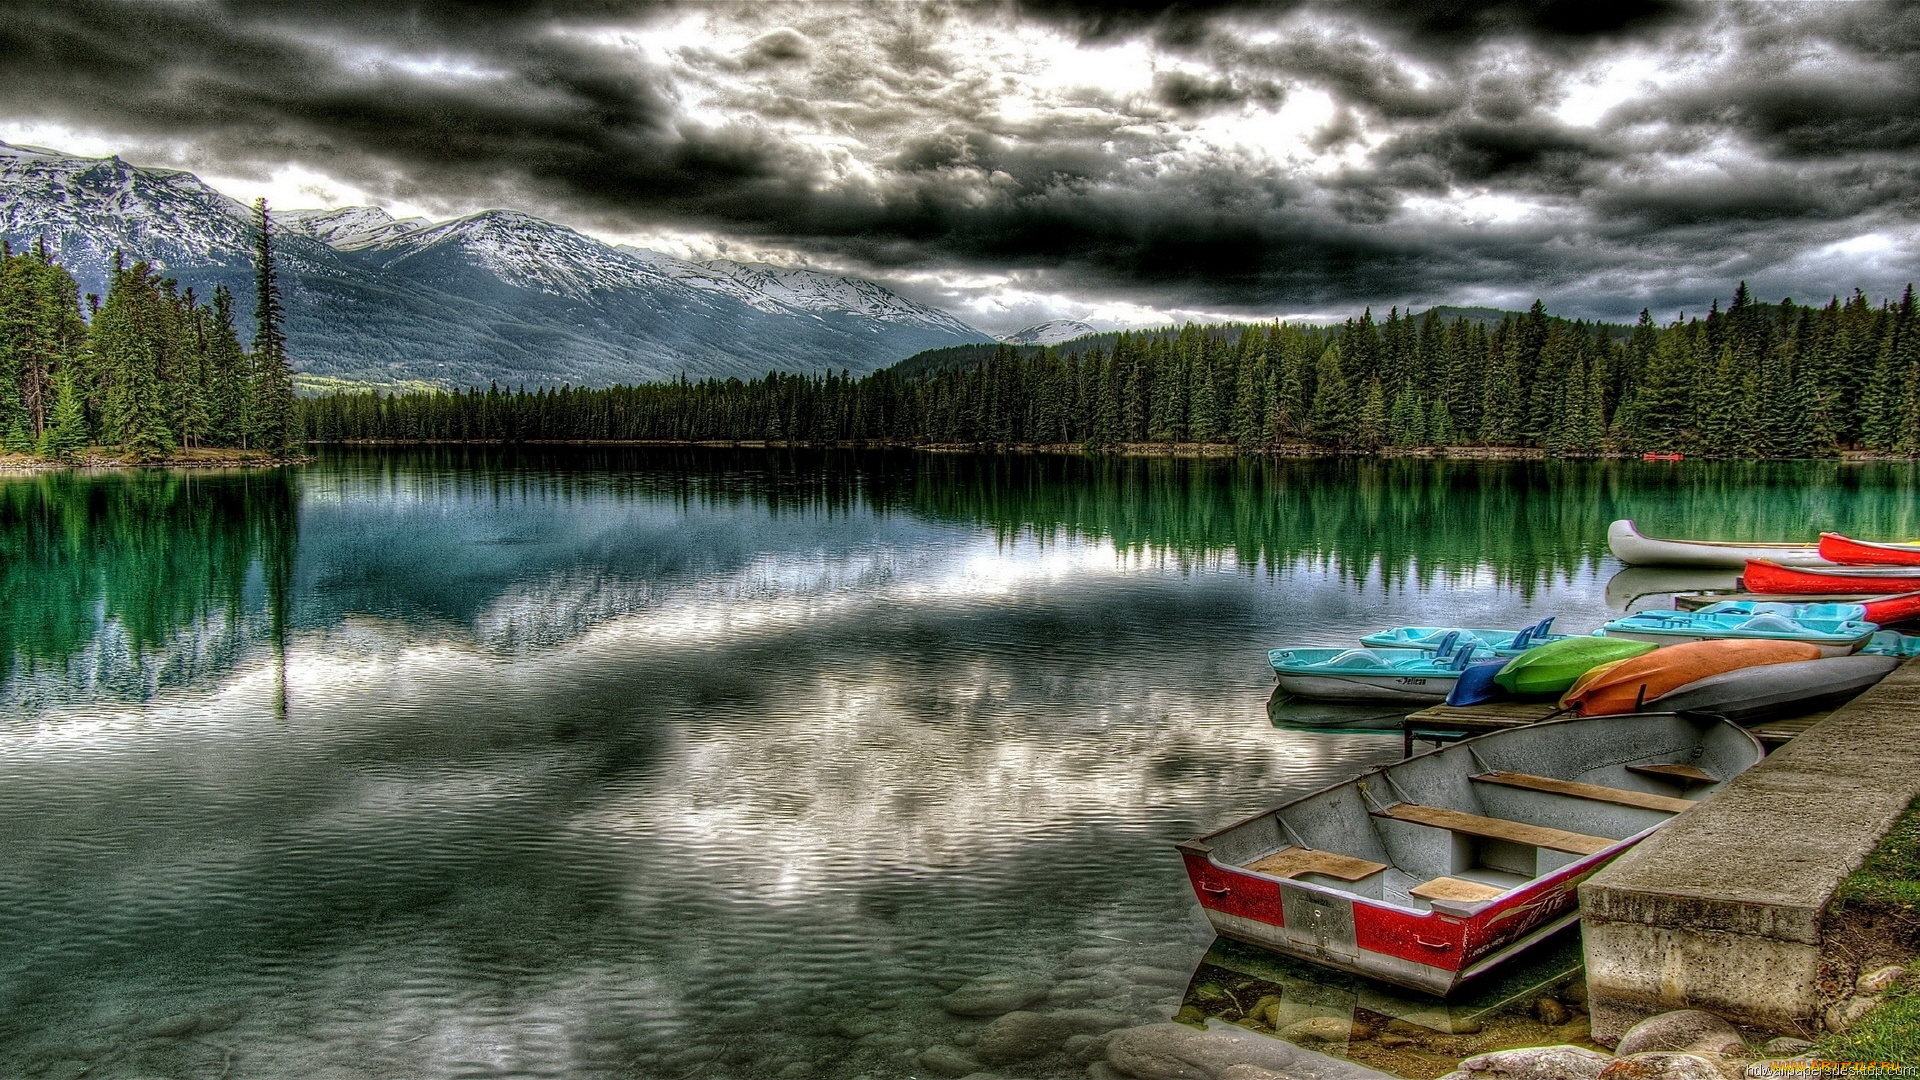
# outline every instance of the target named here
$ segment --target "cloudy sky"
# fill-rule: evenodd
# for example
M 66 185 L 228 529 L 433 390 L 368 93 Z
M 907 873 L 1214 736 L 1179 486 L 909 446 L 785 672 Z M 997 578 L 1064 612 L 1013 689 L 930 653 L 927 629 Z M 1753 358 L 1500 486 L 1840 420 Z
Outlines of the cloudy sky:
M 869 275 L 997 332 L 1056 316 L 1110 325 L 1180 318 L 1343 314 L 1362 305 L 1524 304 L 1539 296 L 1562 313 L 1619 318 L 1700 309 L 1744 278 L 1764 297 L 1815 300 L 1858 287 L 1881 296 L 1920 276 L 1920 5 L 1595 2 L 1261 4 L 901 3 L 392 3 L 375 0 L 119 3 L 96 0 L 0 0 L 0 139 L 189 169 L 243 199 L 262 193 L 283 207 L 364 203 L 440 218 L 498 205 L 527 210 L 604 238 L 688 256 L 754 259 Z

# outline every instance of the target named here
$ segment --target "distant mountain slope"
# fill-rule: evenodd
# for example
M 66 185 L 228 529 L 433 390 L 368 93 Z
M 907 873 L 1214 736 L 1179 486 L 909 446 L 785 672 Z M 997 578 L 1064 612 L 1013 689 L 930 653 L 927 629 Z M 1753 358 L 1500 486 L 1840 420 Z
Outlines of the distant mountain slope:
M 1007 344 L 1052 346 L 1097 332 L 1093 326 L 1077 320 L 1058 319 L 1027 327 L 1001 339 Z
M 707 266 L 635 249 L 616 248 L 559 225 L 513 211 L 490 210 L 451 222 L 398 221 L 375 207 L 276 212 L 282 226 L 279 252 L 293 356 L 302 372 L 321 377 L 376 383 L 426 381 L 446 385 L 603 385 L 688 375 L 756 377 L 770 370 L 865 372 L 926 349 L 991 339 L 947 314 L 868 282 L 801 270 L 723 263 Z M 223 282 L 240 294 L 242 313 L 249 312 L 252 237 L 248 209 L 183 172 L 136 168 L 116 158 L 92 159 L 0 143 L 0 237 L 21 248 L 42 240 L 88 292 L 103 293 L 115 250 L 146 261 L 204 294 Z

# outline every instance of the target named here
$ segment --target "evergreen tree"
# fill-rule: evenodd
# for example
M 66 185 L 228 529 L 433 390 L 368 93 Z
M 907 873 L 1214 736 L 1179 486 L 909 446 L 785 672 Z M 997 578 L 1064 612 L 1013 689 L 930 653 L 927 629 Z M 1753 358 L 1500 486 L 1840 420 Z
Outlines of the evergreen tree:
M 250 441 L 258 448 L 280 453 L 290 449 L 295 438 L 292 372 L 282 327 L 283 312 L 273 256 L 273 223 L 264 197 L 254 202 L 256 301 L 255 315 L 256 327 L 250 358 L 251 374 L 249 390 L 250 406 L 246 411 L 251 422 Z
M 1343 369 L 1341 346 L 1330 343 L 1321 354 L 1316 369 L 1314 394 L 1306 426 L 1308 436 L 1317 444 L 1328 447 L 1343 448 L 1353 441 L 1355 434 L 1355 410 Z
M 83 401 L 74 373 L 71 369 L 63 369 L 55 376 L 55 390 L 50 419 L 38 446 L 40 456 L 55 460 L 70 460 L 88 445 L 88 433 Z

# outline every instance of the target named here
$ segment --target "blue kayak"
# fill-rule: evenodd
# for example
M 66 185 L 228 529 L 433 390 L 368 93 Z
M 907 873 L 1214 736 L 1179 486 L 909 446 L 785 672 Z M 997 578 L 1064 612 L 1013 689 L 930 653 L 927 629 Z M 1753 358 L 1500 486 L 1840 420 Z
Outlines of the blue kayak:
M 1694 641 L 1725 640 L 1763 640 L 1803 642 L 1817 646 L 1825 657 L 1848 655 L 1859 650 L 1878 628 L 1877 624 L 1854 619 L 1814 618 L 1794 618 L 1771 612 L 1753 614 L 1732 612 L 1719 613 L 1653 610 L 1638 612 L 1605 624 L 1598 633 L 1603 636 L 1668 645 Z
M 1715 614 L 1748 615 L 1773 614 L 1796 620 L 1807 619 L 1866 621 L 1867 610 L 1864 605 L 1855 603 L 1808 603 L 1765 601 L 1721 601 L 1697 609 L 1697 614 Z
M 1562 639 L 1571 635 L 1552 634 L 1549 629 L 1555 617 L 1550 616 L 1538 623 L 1518 630 L 1509 630 L 1445 627 L 1400 627 L 1367 635 L 1358 640 L 1368 647 L 1426 650 L 1437 650 L 1454 634 L 1457 645 L 1492 650 L 1496 656 L 1514 656 L 1535 646 Z
M 1443 656 L 1423 650 L 1387 649 L 1292 648 L 1271 650 L 1268 658 L 1282 689 L 1293 696 L 1320 701 L 1401 701 L 1430 703 L 1445 700 L 1464 668 L 1476 661 L 1495 659 L 1491 650 L 1460 647 Z

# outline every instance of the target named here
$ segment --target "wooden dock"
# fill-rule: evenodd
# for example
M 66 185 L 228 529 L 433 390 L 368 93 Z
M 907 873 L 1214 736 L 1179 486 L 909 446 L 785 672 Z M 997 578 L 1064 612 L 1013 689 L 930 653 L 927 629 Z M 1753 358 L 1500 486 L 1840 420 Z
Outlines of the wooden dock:
M 1472 706 L 1436 705 L 1409 715 L 1402 722 L 1403 756 L 1411 756 L 1416 741 L 1429 741 L 1436 745 L 1492 731 L 1521 726 L 1564 715 L 1555 701 L 1541 702 L 1496 702 Z M 1769 722 L 1748 729 L 1770 751 L 1787 742 L 1829 715 L 1832 710 L 1823 710 L 1796 717 Z

